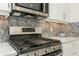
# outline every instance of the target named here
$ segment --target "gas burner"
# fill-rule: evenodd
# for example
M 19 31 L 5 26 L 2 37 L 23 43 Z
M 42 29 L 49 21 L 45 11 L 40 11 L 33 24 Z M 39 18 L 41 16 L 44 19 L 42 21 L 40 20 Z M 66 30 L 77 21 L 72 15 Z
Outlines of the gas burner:
M 38 49 L 43 49 L 49 47 L 51 47 L 52 50 L 49 49 L 44 51 L 48 51 L 45 53 L 49 53 L 51 51 L 52 53 L 53 50 L 57 51 L 55 50 L 61 49 L 61 42 L 59 40 L 55 40 L 51 39 L 43 38 L 40 36 L 36 35 L 36 37 L 33 33 L 34 37 L 31 35 L 31 38 L 30 35 L 26 37 L 26 35 L 20 36 L 21 35 L 16 36 L 18 35 L 14 36 L 10 36 L 10 42 L 13 47 L 18 51 L 18 55 L 30 52 L 40 50 Z M 50 50 L 50 51 L 49 52 L 49 50 Z

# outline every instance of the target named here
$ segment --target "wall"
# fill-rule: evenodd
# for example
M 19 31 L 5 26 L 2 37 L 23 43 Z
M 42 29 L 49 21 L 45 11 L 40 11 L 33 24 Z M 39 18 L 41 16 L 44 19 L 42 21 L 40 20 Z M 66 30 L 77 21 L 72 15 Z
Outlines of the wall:
M 36 20 L 36 19 L 21 18 L 21 17 L 9 17 L 8 20 L 0 20 L 0 42 L 4 42 L 4 41 L 7 41 L 9 39 L 9 26 L 27 26 L 27 27 L 37 27 L 37 26 L 40 26 L 40 24 L 42 24 L 42 23 L 40 23 L 41 20 Z M 59 29 L 59 25 L 57 25 L 55 24 L 54 26 L 54 29 L 56 29 L 57 31 L 51 32 L 51 29 L 49 25 L 51 25 L 53 27 L 52 25 L 54 25 L 52 23 L 47 23 L 45 24 L 45 23 L 43 23 L 44 26 L 43 28 L 46 27 L 44 32 L 44 29 L 43 29 L 43 35 L 49 36 L 50 37 L 50 36 L 58 36 L 59 34 L 57 34 L 57 32 L 59 33 L 62 32 L 63 30 L 61 31 L 61 28 Z M 75 22 L 75 23 L 74 22 L 69 24 L 71 24 L 71 30 L 69 32 L 66 32 L 67 35 L 65 36 L 70 37 L 71 36 L 71 37 L 78 37 L 79 36 L 79 22 Z M 65 29 L 67 31 L 68 29 Z M 56 26 L 55 25 L 56 25 Z M 65 27 L 64 27 L 65 28 Z M 56 28 L 57 28 L 57 29 Z

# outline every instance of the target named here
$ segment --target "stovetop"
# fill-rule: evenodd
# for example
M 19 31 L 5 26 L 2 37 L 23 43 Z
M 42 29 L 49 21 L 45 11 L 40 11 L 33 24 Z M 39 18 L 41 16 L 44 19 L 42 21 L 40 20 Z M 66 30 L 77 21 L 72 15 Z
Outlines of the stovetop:
M 31 38 L 23 38 L 19 39 L 15 37 L 15 36 L 12 36 L 13 38 L 10 39 L 10 42 L 12 46 L 16 48 L 17 51 L 18 49 L 18 53 L 21 54 L 28 52 L 29 52 L 41 49 L 47 47 L 59 45 L 62 43 L 58 40 L 54 40 L 40 37 L 34 38 L 35 37 Z M 14 37 L 16 38 L 14 40 Z

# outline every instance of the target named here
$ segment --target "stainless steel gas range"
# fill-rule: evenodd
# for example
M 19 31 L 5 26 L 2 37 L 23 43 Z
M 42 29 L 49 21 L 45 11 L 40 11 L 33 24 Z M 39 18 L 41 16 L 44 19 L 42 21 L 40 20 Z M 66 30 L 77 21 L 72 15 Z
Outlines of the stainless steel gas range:
M 12 47 L 16 50 L 18 54 L 16 55 L 21 56 L 53 56 L 62 55 L 62 49 L 61 42 L 58 40 L 51 39 L 43 38 L 41 34 L 42 32 L 41 27 L 10 27 L 10 40 L 9 41 Z

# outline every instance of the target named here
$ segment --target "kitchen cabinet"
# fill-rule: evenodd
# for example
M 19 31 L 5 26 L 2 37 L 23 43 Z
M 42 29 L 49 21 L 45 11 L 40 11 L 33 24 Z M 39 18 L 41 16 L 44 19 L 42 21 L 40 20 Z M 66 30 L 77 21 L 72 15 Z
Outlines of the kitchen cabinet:
M 70 11 L 69 7 L 70 9 L 70 4 L 66 3 L 67 4 L 63 3 L 50 3 L 49 6 L 49 18 L 58 20 L 62 20 L 67 21 L 69 18 L 69 9 Z
M 0 15 L 4 15 L 9 16 L 9 14 L 11 11 L 11 3 L 0 3 Z
M 66 56 L 79 56 L 79 51 L 78 53 L 79 49 L 79 40 L 75 40 L 64 44 L 62 44 L 63 50 L 63 55 Z
M 70 6 L 70 15 L 69 19 L 71 20 L 68 21 L 73 22 L 79 22 L 79 3 L 71 3 Z
M 49 18 L 53 19 L 66 21 L 71 22 L 79 22 L 79 11 L 78 13 L 79 9 L 79 4 L 77 3 L 50 3 L 49 6 Z

